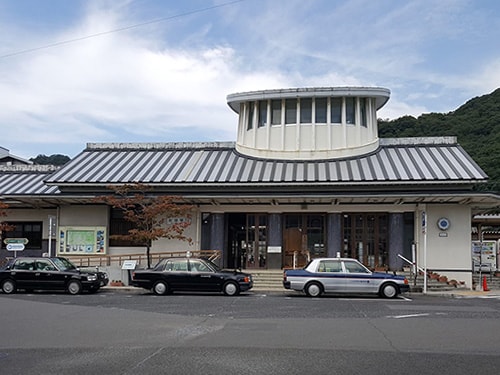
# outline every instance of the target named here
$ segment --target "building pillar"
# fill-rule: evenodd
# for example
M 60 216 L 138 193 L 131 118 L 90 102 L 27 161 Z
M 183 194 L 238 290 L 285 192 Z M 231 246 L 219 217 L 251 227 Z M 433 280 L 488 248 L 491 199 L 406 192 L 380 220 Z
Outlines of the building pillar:
M 268 237 L 267 266 L 268 269 L 282 269 L 282 256 L 283 248 L 282 244 L 283 240 L 283 226 L 282 215 L 278 213 L 269 214 L 268 221 L 268 231 L 267 235 Z
M 389 228 L 388 249 L 388 261 L 389 269 L 393 271 L 401 270 L 403 267 L 403 260 L 397 256 L 399 254 L 403 255 L 404 243 L 404 213 L 389 213 Z
M 225 240 L 224 215 L 223 213 L 215 213 L 210 215 L 210 250 L 221 250 L 221 258 L 224 267 L 227 261 L 224 247 Z
M 327 216 L 327 226 L 326 230 L 327 234 L 327 257 L 337 257 L 338 254 L 343 255 L 342 248 L 342 229 L 341 220 L 342 216 L 341 213 L 329 213 Z

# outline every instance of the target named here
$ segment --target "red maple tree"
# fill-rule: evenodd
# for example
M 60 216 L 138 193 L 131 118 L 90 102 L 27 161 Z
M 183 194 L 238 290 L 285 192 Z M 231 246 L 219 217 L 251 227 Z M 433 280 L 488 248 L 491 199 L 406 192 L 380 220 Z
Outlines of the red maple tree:
M 129 234 L 111 235 L 110 238 L 129 241 L 145 246 L 147 259 L 148 268 L 151 267 L 150 251 L 152 242 L 162 238 L 184 241 L 191 243 L 192 239 L 184 235 L 184 231 L 191 223 L 191 213 L 194 207 L 185 203 L 182 197 L 178 196 L 170 195 L 153 194 L 149 185 L 137 183 L 109 187 L 114 193 L 109 195 L 97 197 L 95 201 L 104 203 L 122 211 L 124 219 L 133 224 L 133 228 L 128 231 Z

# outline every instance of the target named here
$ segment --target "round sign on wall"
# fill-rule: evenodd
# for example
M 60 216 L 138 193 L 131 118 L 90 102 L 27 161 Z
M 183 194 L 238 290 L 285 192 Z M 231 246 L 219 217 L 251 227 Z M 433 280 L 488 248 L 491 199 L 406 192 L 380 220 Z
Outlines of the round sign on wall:
M 444 217 L 443 217 L 439 219 L 437 223 L 439 229 L 445 231 L 449 229 L 450 225 L 450 223 L 448 219 Z

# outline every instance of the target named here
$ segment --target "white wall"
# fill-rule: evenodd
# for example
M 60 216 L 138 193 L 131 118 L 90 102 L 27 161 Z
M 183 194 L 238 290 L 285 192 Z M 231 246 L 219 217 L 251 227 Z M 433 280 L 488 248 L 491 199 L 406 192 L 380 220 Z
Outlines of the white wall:
M 69 206 L 61 206 L 60 211 L 60 217 L 58 225 L 63 226 L 103 226 L 108 227 L 109 219 L 108 220 L 109 212 L 108 207 L 104 205 L 71 205 Z
M 417 252 L 418 265 L 424 269 L 424 251 L 426 246 L 427 251 L 426 262 L 428 269 L 445 270 L 450 271 L 436 271 L 441 275 L 447 276 L 449 280 L 463 281 L 467 287 L 472 288 L 471 241 L 471 211 L 468 206 L 460 205 L 442 205 L 432 205 L 422 206 L 415 221 L 417 225 L 416 224 Z M 450 222 L 450 226 L 448 230 L 440 230 L 437 225 L 438 220 L 443 217 L 447 218 Z M 421 222 L 422 218 L 421 213 L 424 209 L 427 214 L 427 235 L 422 234 Z

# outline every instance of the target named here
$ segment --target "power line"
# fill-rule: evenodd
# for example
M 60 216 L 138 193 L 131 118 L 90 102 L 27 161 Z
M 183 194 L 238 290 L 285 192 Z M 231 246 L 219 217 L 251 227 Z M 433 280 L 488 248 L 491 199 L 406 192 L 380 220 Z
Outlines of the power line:
M 3 55 L 0 55 L 0 59 L 6 58 L 23 54 L 34 52 L 36 51 L 55 47 L 80 41 L 123 31 L 141 27 L 147 25 L 168 21 L 179 18 L 198 13 L 209 11 L 214 9 L 232 5 L 236 3 L 242 2 L 246 0 L 237 0 L 225 3 L 195 10 L 171 16 L 148 21 L 141 23 L 123 27 L 98 33 L 88 35 L 81 37 L 53 43 L 47 45 L 26 49 Z

